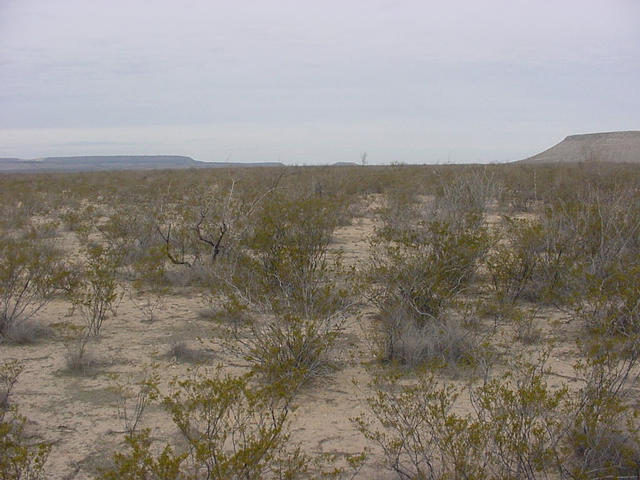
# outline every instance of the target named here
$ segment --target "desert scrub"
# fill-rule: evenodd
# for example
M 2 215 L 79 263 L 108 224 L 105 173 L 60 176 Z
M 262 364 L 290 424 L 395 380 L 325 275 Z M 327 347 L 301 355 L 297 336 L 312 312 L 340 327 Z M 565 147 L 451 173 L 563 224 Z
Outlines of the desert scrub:
M 147 429 L 126 436 L 128 452 L 114 454 L 114 468 L 102 473 L 101 479 L 173 479 L 196 478 L 219 480 L 270 478 L 293 479 L 306 477 L 312 464 L 310 459 L 302 453 L 298 447 L 290 442 L 288 430 L 288 416 L 291 408 L 286 385 L 258 386 L 252 383 L 250 377 L 223 376 L 219 372 L 206 378 L 194 378 L 172 382 L 173 391 L 162 398 L 162 404 L 182 436 L 181 446 L 166 445 L 159 455 L 154 453 Z
M 85 246 L 85 262 L 81 269 L 75 286 L 70 291 L 72 301 L 75 308 L 79 310 L 85 322 L 87 336 L 98 336 L 104 321 L 109 313 L 115 314 L 117 305 L 122 296 L 123 292 L 117 280 L 117 271 L 121 263 L 120 252 L 97 244 Z
M 257 298 L 259 302 L 269 303 L 269 308 L 274 311 L 292 312 L 308 318 L 326 314 L 339 299 L 333 298 L 328 292 L 333 284 L 332 269 L 337 266 L 332 264 L 328 257 L 328 247 L 337 224 L 337 220 L 346 206 L 336 200 L 313 196 L 298 198 L 288 198 L 281 195 L 272 195 L 261 207 L 248 244 L 252 257 L 256 259 L 253 266 L 260 280 Z
M 22 370 L 22 366 L 17 362 L 12 361 L 0 363 L 0 478 L 8 480 L 17 480 L 26 479 L 33 480 L 46 479 L 45 466 L 50 450 L 50 445 L 44 442 L 35 442 L 26 434 L 25 429 L 27 419 L 19 414 L 16 406 L 10 402 L 10 394 Z
M 629 394 L 637 358 L 621 357 L 611 345 L 594 344 L 586 359 L 575 366 L 581 386 L 571 391 L 566 385 L 551 386 L 546 366 L 550 353 L 544 352 L 534 364 L 518 360 L 510 363 L 506 372 L 492 377 L 487 375 L 481 384 L 468 386 L 472 410 L 463 414 L 457 407 L 463 388 L 439 381 L 433 374 L 422 375 L 416 380 L 389 375 L 376 377 L 372 384 L 374 395 L 368 399 L 368 411 L 355 418 L 354 423 L 367 440 L 382 450 L 384 467 L 402 479 L 485 478 L 511 478 L 526 479 L 553 478 L 568 479 L 629 478 L 637 473 L 640 463 L 640 447 L 637 415 Z
M 621 266 L 610 272 L 607 277 L 603 279 L 589 274 L 585 275 L 585 283 L 586 291 L 580 302 L 577 302 L 574 308 L 575 317 L 582 320 L 588 332 L 594 335 L 607 336 L 612 336 L 629 340 L 633 344 L 640 334 L 640 266 L 633 265 L 625 267 Z
M 530 365 L 517 375 L 509 374 L 489 381 L 471 391 L 473 412 L 459 415 L 454 407 L 462 389 L 440 383 L 433 375 L 421 376 L 415 383 L 400 385 L 397 378 L 378 378 L 373 384 L 375 395 L 368 400 L 369 412 L 354 419 L 355 425 L 368 440 L 381 448 L 384 453 L 384 467 L 402 479 L 485 478 L 516 478 L 537 479 L 561 472 L 556 462 L 561 450 L 558 443 L 564 434 L 563 411 L 567 395 L 566 389 L 550 390 L 539 368 Z
M 0 339 L 4 339 L 19 323 L 27 321 L 49 302 L 62 284 L 67 273 L 59 251 L 43 240 L 28 237 L 14 238 L 7 236 L 0 236 Z
M 226 293 L 231 311 L 242 313 L 249 310 L 263 313 L 262 319 L 243 325 L 230 325 L 229 339 L 226 343 L 227 348 L 261 378 L 270 382 L 292 379 L 302 382 L 329 370 L 328 355 L 342 331 L 346 317 L 354 302 L 343 275 L 339 257 L 329 258 L 328 246 L 343 204 L 334 200 L 313 196 L 299 198 L 273 194 L 262 204 L 242 261 L 236 264 L 236 269 L 228 284 L 233 286 Z
M 277 383 L 288 382 L 294 392 L 300 386 L 313 378 L 327 373 L 335 366 L 330 357 L 330 353 L 343 331 L 345 319 L 341 316 L 310 319 L 292 315 L 278 315 L 264 321 L 257 321 L 248 326 L 248 331 L 244 333 L 235 329 L 229 333 L 225 346 L 229 351 L 262 380 L 268 383 Z
M 491 167 L 486 166 L 472 169 L 457 176 L 453 179 L 441 179 L 440 186 L 436 191 L 435 204 L 436 209 L 447 212 L 451 216 L 463 216 L 473 213 L 481 215 L 491 203 L 499 198 L 503 187 L 495 172 Z
M 402 239 L 389 242 L 379 238 L 374 242 L 368 278 L 372 286 L 371 298 L 377 306 L 405 304 L 414 312 L 417 318 L 432 319 L 437 317 L 450 302 L 466 288 L 474 276 L 478 259 L 483 256 L 488 246 L 488 236 L 484 228 L 470 228 L 465 224 L 456 224 L 445 222 L 433 221 L 423 225 L 420 230 L 404 234 Z
M 384 363 L 392 362 L 408 368 L 413 368 L 424 365 L 434 368 L 445 368 L 451 373 L 455 373 L 455 367 L 475 367 L 486 348 L 476 333 L 464 327 L 461 321 L 451 316 L 444 316 L 425 322 L 417 320 L 414 313 L 403 305 L 396 304 L 387 306 L 379 312 L 380 331 L 372 335 L 373 345 L 380 361 Z
M 475 342 L 469 334 L 451 318 L 449 310 L 458 296 L 468 288 L 475 275 L 478 262 L 488 249 L 489 236 L 477 213 L 462 213 L 457 210 L 441 210 L 432 206 L 421 215 L 429 220 L 418 218 L 416 223 L 394 227 L 388 224 L 378 232 L 372 243 L 369 268 L 365 273 L 365 284 L 369 285 L 368 297 L 377 308 L 380 331 L 374 338 L 378 356 L 387 361 L 395 361 L 408 366 L 416 366 L 421 363 L 443 362 L 448 364 L 468 362 L 472 357 L 463 350 L 473 351 Z
M 616 338 L 599 338 L 582 346 L 586 357 L 575 366 L 576 373 L 585 380 L 573 401 L 576 406 L 573 421 L 568 431 L 568 444 L 573 455 L 569 466 L 572 473 L 578 478 L 608 477 L 617 478 L 636 475 L 640 468 L 640 429 L 637 412 L 633 405 L 634 399 L 633 388 L 640 351 L 637 347 L 630 352 L 628 348 L 629 341 Z
M 573 267 L 573 259 L 569 257 L 567 245 L 559 244 L 556 232 L 549 229 L 542 222 L 516 219 L 505 217 L 504 226 L 497 240 L 497 244 L 491 251 L 486 260 L 491 285 L 498 300 L 512 303 L 521 298 L 534 302 L 549 301 L 564 298 L 560 293 L 569 293 L 563 288 L 566 275 Z

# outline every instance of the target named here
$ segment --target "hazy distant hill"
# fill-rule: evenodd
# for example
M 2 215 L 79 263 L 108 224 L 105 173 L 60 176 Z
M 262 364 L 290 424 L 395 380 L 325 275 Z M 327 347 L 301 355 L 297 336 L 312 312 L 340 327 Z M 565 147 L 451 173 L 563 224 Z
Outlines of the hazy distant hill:
M 14 158 L 0 158 L 0 172 L 48 172 L 65 171 L 69 172 L 90 171 L 119 170 L 179 169 L 186 168 L 252 167 L 265 166 L 283 166 L 278 162 L 248 163 L 218 162 L 202 162 L 186 156 L 162 155 L 154 156 L 132 155 L 120 155 L 118 156 L 85 156 L 63 157 L 50 157 L 34 160 L 25 160 Z
M 603 162 L 640 163 L 640 131 L 626 131 L 622 132 L 613 132 L 573 135 L 567 137 L 561 142 L 545 151 L 520 161 L 524 163 L 559 163 L 590 162 L 594 161 Z

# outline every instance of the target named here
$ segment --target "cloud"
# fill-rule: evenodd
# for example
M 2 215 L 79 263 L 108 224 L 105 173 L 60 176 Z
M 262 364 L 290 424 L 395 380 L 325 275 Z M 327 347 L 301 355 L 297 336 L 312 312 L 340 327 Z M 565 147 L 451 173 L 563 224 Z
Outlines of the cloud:
M 3 2 L 0 11 L 0 129 L 38 132 L 62 130 L 90 142 L 102 142 L 99 136 L 86 140 L 87 128 L 105 135 L 113 129 L 129 130 L 152 129 L 147 139 L 159 148 L 174 148 L 162 140 L 168 129 L 216 125 L 217 143 L 266 156 L 282 154 L 296 157 L 350 156 L 353 146 L 331 127 L 340 124 L 344 135 L 354 135 L 358 142 L 391 156 L 393 146 L 405 160 L 449 154 L 429 145 L 445 143 L 465 161 L 495 152 L 496 160 L 507 155 L 500 143 L 517 128 L 525 128 L 519 148 L 509 150 L 511 156 L 535 147 L 543 136 L 548 142 L 564 134 L 597 129 L 637 128 L 640 123 L 640 2 L 629 0 L 565 0 L 561 2 L 532 2 L 523 0 L 449 1 L 327 1 L 241 0 L 237 2 L 155 0 L 151 9 L 147 1 L 23 0 Z M 296 137 L 273 142 L 267 137 L 289 129 Z M 215 157 L 223 148 L 202 146 L 199 151 Z M 386 125 L 388 135 L 374 136 L 372 125 Z M 316 150 L 298 144 L 302 138 Z M 327 141 L 337 142 L 335 148 L 324 147 Z M 86 144 L 84 148 L 97 150 L 101 146 Z M 131 139 L 129 149 L 143 140 Z M 67 145 L 75 154 L 80 145 Z M 35 133 L 40 142 L 49 137 Z

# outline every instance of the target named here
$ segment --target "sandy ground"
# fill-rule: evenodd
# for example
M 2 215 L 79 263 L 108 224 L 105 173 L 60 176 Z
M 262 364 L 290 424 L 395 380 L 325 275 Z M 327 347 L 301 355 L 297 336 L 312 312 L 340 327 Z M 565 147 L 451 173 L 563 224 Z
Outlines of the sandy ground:
M 50 479 L 91 479 L 100 466 L 108 465 L 111 452 L 122 444 L 123 423 L 117 416 L 118 395 L 113 388 L 118 384 L 131 385 L 154 367 L 161 373 L 161 382 L 165 385 L 173 377 L 187 375 L 193 364 L 178 361 L 167 355 L 172 341 L 180 338 L 193 348 L 205 351 L 210 365 L 231 363 L 212 334 L 215 325 L 198 314 L 205 306 L 199 296 L 183 292 L 168 296 L 154 323 L 145 323 L 145 316 L 126 295 L 115 316 L 104 321 L 102 337 L 90 347 L 99 363 L 87 376 L 69 374 L 65 371 L 67 348 L 59 333 L 51 339 L 27 346 L 0 345 L 1 359 L 18 359 L 26 366 L 14 390 L 14 400 L 29 420 L 28 432 L 54 443 L 47 467 Z M 310 453 L 358 453 L 366 447 L 365 441 L 349 420 L 365 410 L 370 376 L 366 368 L 373 358 L 364 334 L 373 317 L 372 309 L 365 309 L 349 322 L 335 355 L 336 371 L 315 381 L 300 393 L 296 401 L 297 407 L 291 419 L 292 436 Z M 369 209 L 351 225 L 338 229 L 331 250 L 342 252 L 345 264 L 358 265 L 367 258 L 369 238 L 374 228 L 373 209 Z M 560 343 L 550 364 L 559 383 L 571 381 L 574 350 L 567 327 L 545 320 L 542 324 L 546 338 L 557 338 Z M 81 325 L 82 321 L 77 314 L 70 316 L 68 303 L 57 301 L 50 304 L 38 314 L 38 320 L 60 332 L 62 325 L 71 323 Z M 144 417 L 143 426 L 151 428 L 153 438 L 162 441 L 172 438 L 176 431 L 169 417 L 158 406 L 152 406 Z M 385 479 L 394 478 L 378 469 L 375 453 L 357 478 Z M 493 339 L 496 344 L 513 345 L 511 334 L 502 332 Z M 539 347 L 527 347 L 533 352 Z M 498 222 L 494 216 L 489 222 Z

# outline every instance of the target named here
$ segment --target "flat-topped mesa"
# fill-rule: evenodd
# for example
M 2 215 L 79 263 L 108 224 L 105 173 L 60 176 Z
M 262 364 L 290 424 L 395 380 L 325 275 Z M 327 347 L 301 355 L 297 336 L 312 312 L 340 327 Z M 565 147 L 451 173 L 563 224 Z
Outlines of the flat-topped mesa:
M 618 132 L 607 132 L 572 135 L 566 137 L 563 141 L 548 149 L 533 156 L 520 161 L 524 163 L 567 163 L 590 162 L 625 163 L 640 163 L 640 131 L 622 131 Z
M 191 157 L 178 155 L 110 155 L 108 156 L 83 156 L 61 157 L 47 157 L 42 159 L 28 160 L 23 160 L 15 158 L 0 158 L 0 173 L 23 172 L 70 172 L 93 171 L 133 170 L 203 168 L 236 167 L 259 167 L 282 166 L 280 162 L 244 163 L 222 162 L 204 162 L 195 160 Z

